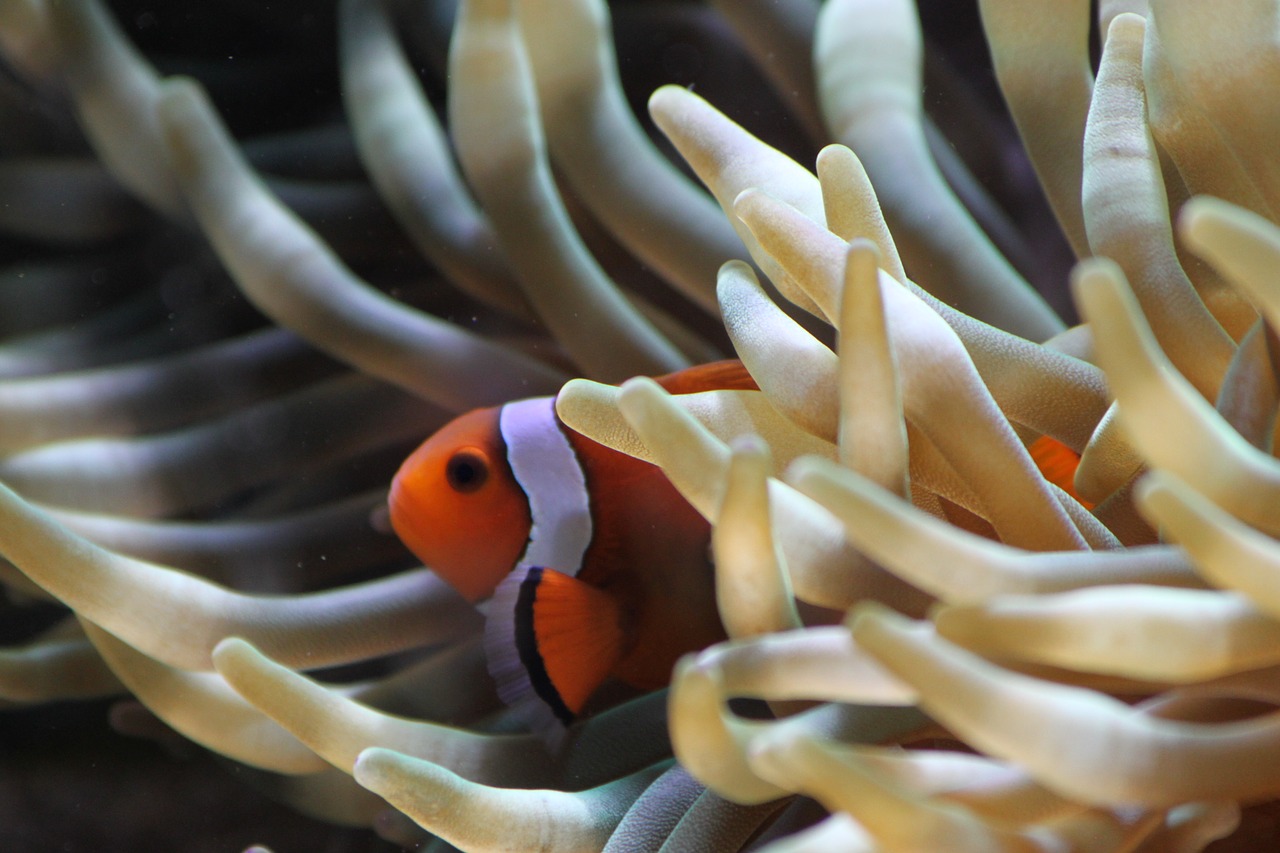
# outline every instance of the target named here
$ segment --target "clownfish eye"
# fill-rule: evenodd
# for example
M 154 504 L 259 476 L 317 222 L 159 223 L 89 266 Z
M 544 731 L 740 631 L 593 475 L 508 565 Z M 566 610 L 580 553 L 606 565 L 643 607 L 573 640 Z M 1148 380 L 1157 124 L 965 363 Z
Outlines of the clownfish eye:
M 488 462 L 481 453 L 470 449 L 455 451 L 446 464 L 446 478 L 450 486 L 457 492 L 467 493 L 477 491 L 488 480 L 489 470 Z

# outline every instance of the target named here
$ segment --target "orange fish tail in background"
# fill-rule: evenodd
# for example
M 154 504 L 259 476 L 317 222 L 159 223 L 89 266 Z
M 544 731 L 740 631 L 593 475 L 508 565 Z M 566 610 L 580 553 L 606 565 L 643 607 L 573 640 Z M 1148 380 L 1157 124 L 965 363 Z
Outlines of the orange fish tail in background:
M 1094 504 L 1079 497 L 1074 488 L 1074 478 L 1081 459 L 1080 455 L 1061 442 L 1045 435 L 1038 438 L 1028 446 L 1029 453 L 1046 480 L 1056 485 L 1088 509 L 1092 509 Z

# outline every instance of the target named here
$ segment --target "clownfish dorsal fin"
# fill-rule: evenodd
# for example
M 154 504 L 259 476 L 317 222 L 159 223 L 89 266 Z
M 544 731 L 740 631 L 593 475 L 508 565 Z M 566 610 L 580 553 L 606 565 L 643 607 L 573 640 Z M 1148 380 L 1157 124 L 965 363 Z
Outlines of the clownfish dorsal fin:
M 602 684 L 623 654 L 623 635 L 620 609 L 612 595 L 558 571 L 536 567 L 516 569 L 499 585 L 487 607 L 485 645 L 489 671 L 495 679 L 500 697 L 524 716 L 530 727 L 546 736 L 555 746 L 596 688 Z
M 758 390 L 758 385 L 740 360 L 728 359 L 694 366 L 655 378 L 656 382 L 670 394 L 685 394 L 719 390 Z

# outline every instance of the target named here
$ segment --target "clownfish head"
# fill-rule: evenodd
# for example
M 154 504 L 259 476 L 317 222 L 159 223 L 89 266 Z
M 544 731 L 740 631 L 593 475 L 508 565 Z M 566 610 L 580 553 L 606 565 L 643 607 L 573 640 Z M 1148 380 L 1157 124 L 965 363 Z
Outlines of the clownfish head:
M 532 525 L 528 500 L 511 471 L 500 429 L 500 408 L 477 410 L 456 418 L 429 438 L 403 463 L 392 483 L 389 499 L 391 524 L 402 542 L 428 566 L 473 603 L 488 598 L 516 564 L 527 543 Z

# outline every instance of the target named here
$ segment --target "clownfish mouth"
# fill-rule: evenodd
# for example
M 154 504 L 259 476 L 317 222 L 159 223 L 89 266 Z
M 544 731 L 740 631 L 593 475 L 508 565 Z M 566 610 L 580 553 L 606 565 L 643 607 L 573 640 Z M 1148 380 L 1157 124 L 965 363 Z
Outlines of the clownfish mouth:
M 381 534 L 388 535 L 394 535 L 396 534 L 391 517 L 391 512 L 389 504 L 383 504 L 373 508 L 370 512 L 368 518 L 369 524 L 372 529 Z
M 417 558 L 427 563 L 429 558 L 423 553 L 430 551 L 419 532 L 421 527 L 417 520 L 422 512 L 417 506 L 410 490 L 403 488 L 398 477 L 393 483 L 388 499 L 388 503 L 382 514 L 385 521 L 400 540 Z

